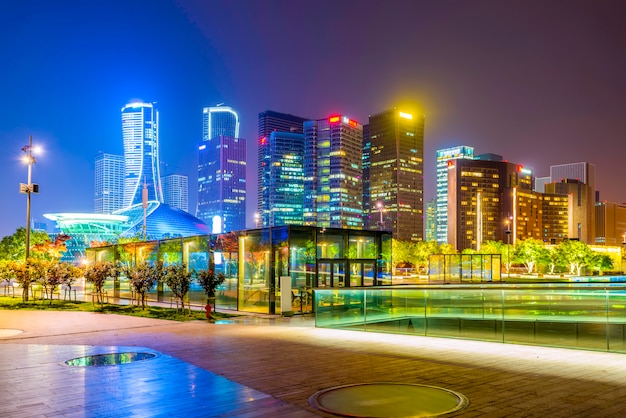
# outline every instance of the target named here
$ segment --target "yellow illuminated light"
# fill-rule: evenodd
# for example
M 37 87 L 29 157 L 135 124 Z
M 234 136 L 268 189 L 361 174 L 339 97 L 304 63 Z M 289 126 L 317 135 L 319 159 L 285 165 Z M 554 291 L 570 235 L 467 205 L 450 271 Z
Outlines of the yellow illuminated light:
M 403 112 L 399 112 L 399 116 L 406 119 L 412 120 L 413 118 L 412 114 L 405 113 Z

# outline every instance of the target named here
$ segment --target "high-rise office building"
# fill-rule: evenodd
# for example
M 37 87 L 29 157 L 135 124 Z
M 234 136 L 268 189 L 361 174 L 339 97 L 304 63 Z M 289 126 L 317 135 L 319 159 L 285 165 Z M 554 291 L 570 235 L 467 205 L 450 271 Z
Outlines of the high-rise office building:
M 264 212 L 269 218 L 269 226 L 298 225 L 303 225 L 304 191 L 304 134 L 296 133 L 275 131 L 270 134 L 268 139 L 271 159 L 268 161 L 270 182 L 266 185 L 267 189 Z
M 239 117 L 232 107 L 228 106 L 218 105 L 216 106 L 203 108 L 203 139 L 204 141 L 221 136 L 236 138 L 239 138 Z
M 425 207 L 425 241 L 436 241 L 436 197 L 426 202 Z
M 188 176 L 179 174 L 171 174 L 165 176 L 161 179 L 164 197 L 164 203 L 175 208 L 188 212 Z
M 381 219 L 372 218 L 372 209 L 370 206 L 371 202 L 370 185 L 370 170 L 371 164 L 370 160 L 371 150 L 371 142 L 369 130 L 369 124 L 363 125 L 363 153 L 362 157 L 363 179 L 363 228 L 368 230 L 372 228 L 372 223 L 376 227 L 376 221 Z
M 232 108 L 223 106 L 204 108 L 203 113 L 203 141 L 199 144 L 198 165 L 198 195 L 196 216 L 211 226 L 214 232 L 221 232 L 245 229 L 246 181 L 246 146 L 244 140 L 235 136 L 239 131 L 239 118 Z
M 308 121 L 304 122 L 304 224 L 321 227 L 362 229 L 362 174 L 363 127 L 360 123 L 345 116 L 334 115 L 326 119 Z
M 124 207 L 142 203 L 143 188 L 145 183 L 148 193 L 148 201 L 154 201 L 163 202 L 162 190 L 160 182 L 158 144 L 158 111 L 152 103 L 132 102 L 123 107 L 121 111 L 125 168 L 124 189 Z
M 415 106 L 398 106 L 369 117 L 369 190 L 368 203 L 369 213 L 364 214 L 370 218 L 369 227 L 391 230 L 395 239 L 419 241 L 423 239 L 424 230 L 423 173 L 424 131 L 424 116 L 420 114 Z
M 110 214 L 124 207 L 124 179 L 125 161 L 123 156 L 104 153 L 100 152 L 96 157 L 94 175 L 95 182 L 94 187 L 94 213 L 101 214 Z
M 447 243 L 448 217 L 448 207 L 447 203 L 448 195 L 448 168 L 450 160 L 459 159 L 474 159 L 474 151 L 473 147 L 465 146 L 457 146 L 436 151 L 436 239 L 439 244 Z
M 568 209 L 569 213 L 568 220 L 568 238 L 572 239 L 576 239 L 590 245 L 595 243 L 595 203 L 592 197 L 594 194 L 591 187 L 579 180 L 565 178 L 559 182 L 546 183 L 545 188 L 547 193 L 569 196 L 569 204 Z
M 596 201 L 598 201 L 596 189 L 596 170 L 594 164 L 586 162 L 577 162 L 550 166 L 550 183 L 556 185 L 551 187 L 548 183 L 544 185 L 546 191 L 557 189 L 564 191 L 568 189 L 568 193 L 572 192 L 576 196 L 570 219 L 570 238 L 578 238 L 588 244 L 593 244 L 595 241 L 595 217 L 596 213 L 595 206 Z M 584 189 L 585 197 L 577 194 L 581 186 L 564 186 L 564 184 L 578 184 L 581 183 L 585 185 Z
M 596 211 L 596 225 L 595 229 L 596 233 L 595 241 L 595 245 L 622 246 L 622 249 L 626 249 L 626 204 L 621 204 L 609 202 L 597 202 L 595 207 Z M 614 267 L 619 268 L 619 266 Z
M 448 174 L 448 243 L 460 250 L 468 248 L 479 250 L 483 242 L 488 240 L 508 242 L 514 244 L 517 238 L 517 222 L 525 222 L 522 217 L 518 217 L 516 211 L 518 199 L 517 194 L 530 192 L 532 187 L 532 173 L 521 166 L 502 161 L 456 159 L 450 160 Z M 507 218 L 511 220 L 511 235 L 507 240 L 505 227 Z
M 273 173 L 277 173 L 273 165 L 282 159 L 284 155 L 293 155 L 294 147 L 298 148 L 300 141 L 298 137 L 294 137 L 296 144 L 289 145 L 285 140 L 288 136 L 278 134 L 283 133 L 297 135 L 303 135 L 303 123 L 308 119 L 288 114 L 268 110 L 259 113 L 258 124 L 258 212 L 260 218 L 260 227 L 273 226 L 275 221 L 282 222 L 279 218 L 274 218 L 275 212 L 272 206 L 274 199 L 273 195 L 279 188 L 284 190 L 284 184 L 277 184 L 282 181 L 273 177 Z M 299 200 L 296 196 L 291 204 Z M 302 207 L 297 212 L 302 214 Z M 280 170 L 283 175 L 287 171 Z M 273 138 L 272 133 L 277 133 Z M 295 176 L 296 172 L 290 172 Z

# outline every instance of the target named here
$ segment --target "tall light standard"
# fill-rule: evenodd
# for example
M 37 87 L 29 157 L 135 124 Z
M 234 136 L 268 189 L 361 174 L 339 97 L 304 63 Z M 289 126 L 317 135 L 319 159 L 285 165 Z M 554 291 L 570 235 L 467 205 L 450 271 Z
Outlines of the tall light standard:
M 380 230 L 383 230 L 384 228 L 383 211 L 384 207 L 383 203 L 379 201 L 376 205 L 377 209 L 379 210 L 380 218 L 378 223 Z
M 31 193 L 39 193 L 39 184 L 32 184 L 32 166 L 36 161 L 33 155 L 32 134 L 29 138 L 29 144 L 20 149 L 27 154 L 22 158 L 28 167 L 28 171 L 27 184 L 20 183 L 20 192 L 27 195 L 26 231 L 26 245 L 25 258 L 27 262 L 30 255 L 30 236 L 31 214 Z
M 511 233 L 510 224 L 510 218 L 507 218 L 506 221 L 507 231 L 506 229 L 507 241 L 507 265 L 508 263 L 507 270 L 507 275 L 510 279 L 510 237 Z

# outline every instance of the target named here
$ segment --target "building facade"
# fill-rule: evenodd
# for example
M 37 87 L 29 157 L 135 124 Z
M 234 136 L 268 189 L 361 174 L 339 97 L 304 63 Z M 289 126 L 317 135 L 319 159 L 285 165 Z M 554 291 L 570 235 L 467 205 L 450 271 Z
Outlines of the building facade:
M 594 196 L 591 187 L 578 180 L 568 179 L 564 179 L 560 182 L 546 183 L 545 188 L 547 193 L 569 196 L 568 215 L 568 237 L 571 239 L 576 239 L 590 245 L 595 243 L 595 205 L 592 197 Z
M 124 179 L 125 161 L 123 156 L 104 153 L 100 152 L 95 159 L 94 182 L 94 213 L 99 214 L 110 214 L 124 207 Z
M 198 184 L 196 216 L 209 225 L 217 233 L 227 231 L 244 229 L 246 216 L 246 142 L 239 137 L 239 116 L 230 106 L 219 106 L 203 108 L 203 139 L 198 148 Z
M 281 160 L 283 154 L 292 155 L 294 150 L 291 145 L 285 143 L 284 139 L 291 135 L 303 135 L 303 123 L 308 119 L 293 115 L 268 110 L 258 114 L 258 166 L 257 170 L 258 180 L 258 214 L 261 227 L 274 226 L 273 222 L 282 220 L 274 218 L 275 212 L 272 207 L 273 193 L 277 192 L 277 188 L 285 187 L 274 183 L 281 181 L 272 176 L 275 172 L 273 164 Z M 299 144 L 300 138 L 294 137 Z M 298 149 L 298 143 L 292 146 Z M 303 149 L 300 157 L 304 157 Z M 273 138 L 271 133 L 276 133 Z M 280 143 L 272 143 L 273 140 Z M 298 210 L 302 213 L 302 207 Z M 299 222 L 302 223 L 302 217 Z M 289 134 L 284 135 L 279 133 Z
M 621 204 L 609 202 L 597 202 L 595 206 L 596 214 L 596 223 L 595 232 L 596 230 L 595 244 L 599 245 L 616 246 L 622 246 L 626 250 L 626 204 Z
M 224 136 L 220 136 L 203 142 L 199 145 L 198 181 L 198 199 L 196 216 L 203 221 L 211 226 L 216 233 L 227 231 L 245 229 L 246 209 L 246 145 L 243 139 Z
M 165 176 L 161 179 L 164 197 L 164 203 L 170 206 L 187 212 L 189 211 L 188 196 L 188 176 L 179 174 L 173 174 Z
M 142 203 L 144 184 L 147 191 L 147 201 L 154 201 L 163 202 L 163 198 L 159 171 L 158 134 L 158 111 L 153 103 L 132 102 L 123 107 L 121 111 L 125 168 L 124 187 L 124 207 Z
M 468 248 L 479 250 L 483 242 L 489 240 L 515 243 L 517 238 L 518 224 L 528 222 L 516 213 L 518 193 L 530 193 L 532 185 L 532 173 L 521 166 L 501 161 L 458 159 L 450 161 L 448 173 L 448 243 L 454 246 L 459 251 Z M 506 220 L 510 221 L 511 232 L 508 238 Z
M 370 228 L 381 228 L 392 232 L 395 239 L 418 241 L 423 240 L 424 229 L 423 174 L 424 133 L 424 116 L 419 113 L 415 106 L 397 106 L 369 117 L 369 189 L 368 204 L 369 212 L 364 215 L 370 217 Z M 374 221 L 377 212 L 382 215 L 383 221 Z
M 447 243 L 448 215 L 447 205 L 448 193 L 448 161 L 456 159 L 474 159 L 474 151 L 473 147 L 465 146 L 457 146 L 436 151 L 436 241 L 440 244 Z
M 304 225 L 323 227 L 361 229 L 363 225 L 362 218 L 363 207 L 362 198 L 363 190 L 362 175 L 363 126 L 358 122 L 345 116 L 333 115 L 326 119 L 314 120 L 304 122 Z

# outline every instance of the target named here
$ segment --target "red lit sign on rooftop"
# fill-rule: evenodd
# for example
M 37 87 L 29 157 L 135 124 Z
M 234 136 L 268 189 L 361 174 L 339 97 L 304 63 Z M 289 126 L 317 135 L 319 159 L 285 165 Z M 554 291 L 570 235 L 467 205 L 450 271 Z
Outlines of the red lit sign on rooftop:
M 339 116 L 332 116 L 329 118 L 329 122 L 332 123 L 334 123 L 339 122 L 340 118 Z
M 356 127 L 358 126 L 358 122 L 354 120 L 350 119 L 349 118 L 347 122 L 349 126 L 357 128 Z
M 517 171 L 520 172 L 523 170 L 523 166 L 522 165 L 518 165 L 517 167 Z

